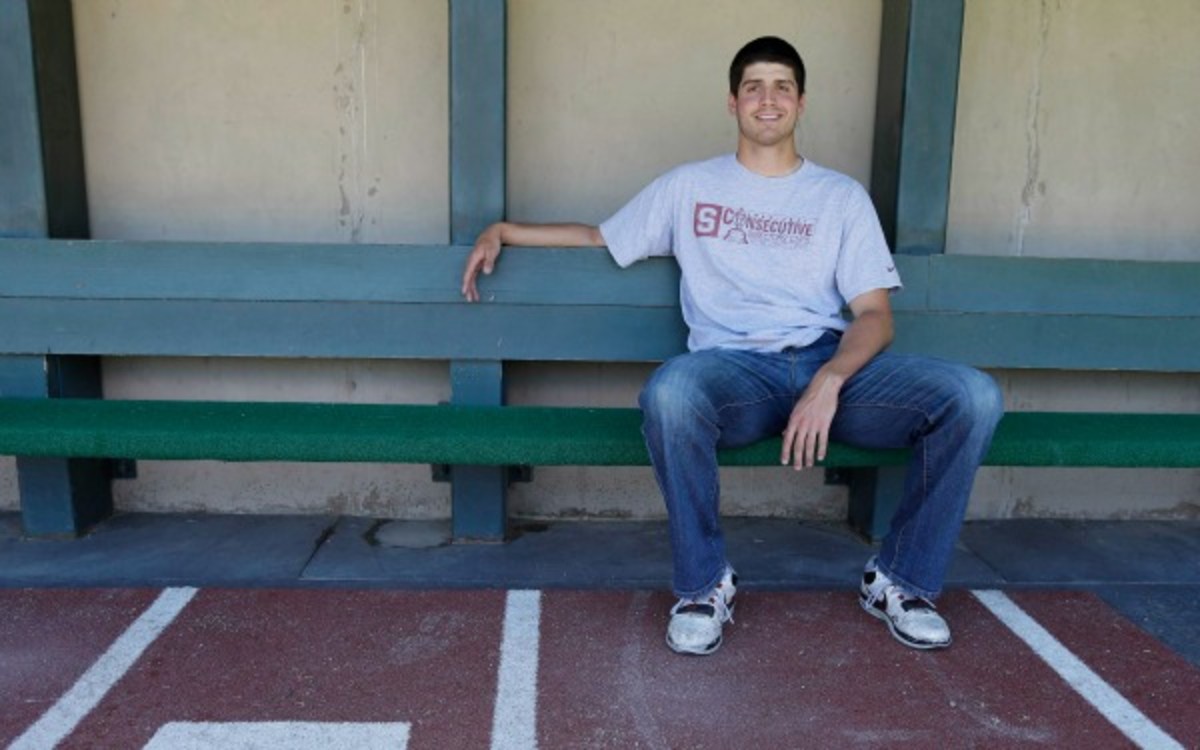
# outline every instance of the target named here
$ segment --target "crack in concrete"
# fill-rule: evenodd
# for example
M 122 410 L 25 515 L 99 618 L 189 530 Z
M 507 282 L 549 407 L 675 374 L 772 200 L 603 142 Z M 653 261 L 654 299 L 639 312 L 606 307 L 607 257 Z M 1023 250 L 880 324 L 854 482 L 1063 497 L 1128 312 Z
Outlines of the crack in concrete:
M 372 0 L 345 0 L 341 4 L 341 14 L 352 17 L 347 21 L 339 21 L 337 28 L 337 63 L 334 73 L 333 93 L 340 123 L 338 130 L 338 189 L 339 193 L 338 224 L 348 229 L 350 243 L 361 243 L 366 214 L 366 199 L 375 195 L 377 187 L 364 190 L 365 171 L 368 165 L 368 74 L 367 61 L 370 35 L 375 27 L 376 9 Z M 343 50 L 343 38 L 349 36 L 348 49 Z
M 1026 122 L 1026 174 L 1021 193 L 1021 204 L 1016 217 L 1014 236 L 1017 257 L 1024 255 L 1025 235 L 1032 218 L 1036 202 L 1045 189 L 1040 180 L 1040 143 L 1041 105 L 1044 67 L 1047 54 L 1051 15 L 1049 0 L 1041 0 L 1039 12 L 1039 30 L 1038 47 L 1032 83 L 1027 99 Z

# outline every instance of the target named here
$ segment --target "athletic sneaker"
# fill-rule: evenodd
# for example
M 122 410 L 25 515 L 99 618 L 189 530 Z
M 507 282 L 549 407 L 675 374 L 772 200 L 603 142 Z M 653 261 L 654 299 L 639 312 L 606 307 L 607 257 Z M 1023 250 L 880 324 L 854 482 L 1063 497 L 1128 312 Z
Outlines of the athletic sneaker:
M 669 647 L 679 653 L 701 655 L 711 654 L 721 645 L 723 624 L 727 621 L 732 621 L 735 600 L 737 577 L 732 568 L 727 565 L 722 579 L 708 595 L 694 598 L 682 598 L 671 608 L 666 641 Z
M 908 646 L 919 649 L 932 649 L 948 647 L 951 642 L 950 630 L 944 619 L 937 613 L 933 604 L 924 598 L 911 595 L 896 586 L 876 565 L 876 561 L 873 557 L 866 565 L 860 590 L 860 602 L 864 610 L 887 623 L 892 634 L 896 639 Z

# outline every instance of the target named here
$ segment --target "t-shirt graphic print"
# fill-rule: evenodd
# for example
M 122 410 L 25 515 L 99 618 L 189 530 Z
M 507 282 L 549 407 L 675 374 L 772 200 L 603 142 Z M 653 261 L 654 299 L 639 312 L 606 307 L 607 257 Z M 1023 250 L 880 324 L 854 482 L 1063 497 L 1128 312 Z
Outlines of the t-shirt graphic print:
M 756 213 L 751 210 L 712 203 L 696 203 L 693 220 L 693 233 L 696 238 L 711 237 L 736 244 L 749 244 L 796 247 L 802 247 L 810 242 L 814 233 L 814 222 L 810 220 Z

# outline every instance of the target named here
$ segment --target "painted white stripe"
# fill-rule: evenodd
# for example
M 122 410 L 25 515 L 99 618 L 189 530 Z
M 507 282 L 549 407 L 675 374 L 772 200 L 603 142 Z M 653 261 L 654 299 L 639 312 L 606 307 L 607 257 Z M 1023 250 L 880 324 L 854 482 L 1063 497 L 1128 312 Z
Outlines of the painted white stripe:
M 196 593 L 195 588 L 170 588 L 164 590 L 150 607 L 129 626 L 126 630 L 49 710 L 10 745 L 9 750 L 49 750 L 71 733 L 137 660 L 145 650 L 174 619 Z
M 1168 735 L 1071 652 L 1050 633 L 1002 592 L 994 590 L 972 592 L 974 596 L 1013 632 L 1025 642 L 1036 654 L 1129 739 L 1139 747 L 1159 749 L 1182 748 L 1181 744 Z
M 534 750 L 537 746 L 536 723 L 537 677 L 539 653 L 540 591 L 510 591 L 507 596 L 506 610 L 503 630 L 496 702 L 494 713 L 491 750 Z
M 325 750 L 406 750 L 411 729 L 409 723 L 329 723 L 307 722 L 172 722 L 162 726 L 145 746 L 144 750 L 310 750 L 314 748 Z

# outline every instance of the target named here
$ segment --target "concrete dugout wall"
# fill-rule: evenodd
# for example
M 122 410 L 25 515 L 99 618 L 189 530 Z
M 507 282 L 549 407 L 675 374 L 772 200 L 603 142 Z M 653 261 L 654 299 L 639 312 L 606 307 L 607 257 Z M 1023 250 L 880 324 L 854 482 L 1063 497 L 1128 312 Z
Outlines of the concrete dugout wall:
M 1200 158 L 1200 131 L 1191 125 L 1200 113 L 1200 4 L 1186 0 L 1128 3 L 1117 0 L 1072 0 L 1004 2 L 966 0 L 947 242 L 947 253 L 1154 260 L 1200 260 L 1200 213 L 1195 210 Z M 1086 517 L 1200 517 L 1200 470 L 982 469 L 969 513 L 975 517 L 1043 516 Z M 1158 374 L 998 372 L 1009 408 L 1032 410 L 1200 411 L 1200 377 Z
M 447 4 L 443 0 L 74 0 L 92 227 L 96 238 L 445 243 L 448 239 Z M 1200 108 L 1194 73 L 1200 69 L 1200 11 L 1191 0 L 1054 2 L 967 0 L 947 252 L 1196 260 L 1200 214 L 1186 208 L 1200 161 L 1200 137 L 1188 126 Z M 796 42 L 809 68 L 808 105 L 799 140 L 806 157 L 869 181 L 881 0 L 829 3 L 822 0 L 508 0 L 508 213 L 515 221 L 602 220 L 657 174 L 676 164 L 732 149 L 736 131 L 725 109 L 727 61 L 745 39 L 771 32 Z M 411 518 L 446 517 L 448 488 L 430 482 L 427 467 L 143 462 L 140 479 L 116 483 L 120 509 L 344 513 Z M 411 364 L 201 360 L 108 360 L 104 382 L 110 397 L 188 397 L 436 402 L 449 396 L 445 363 Z M 982 472 L 970 512 L 973 517 L 1197 515 L 1200 471 L 988 470 Z M 1012 408 L 1200 410 L 1200 386 L 1194 377 L 1061 373 L 998 373 Z M 648 469 L 544 468 L 513 490 L 511 509 L 520 515 L 638 517 L 662 515 L 658 493 Z M 510 402 L 631 406 L 650 366 L 517 364 L 509 369 Z M 839 519 L 846 513 L 844 489 L 823 486 L 820 475 L 741 468 L 725 472 L 725 512 Z M 10 460 L 0 471 L 0 504 L 17 507 Z
M 79 0 L 74 3 L 92 228 L 95 238 L 309 242 L 356 243 L 444 243 L 448 241 L 448 7 L 429 0 L 204 0 Z M 139 479 L 114 483 L 116 505 L 122 510 L 203 510 L 245 512 L 323 512 L 431 518 L 449 515 L 449 487 L 429 482 L 429 467 L 376 465 L 225 464 L 210 462 L 139 462 Z M 433 402 L 449 399 L 446 365 L 373 362 L 106 359 L 103 379 L 108 397 Z

